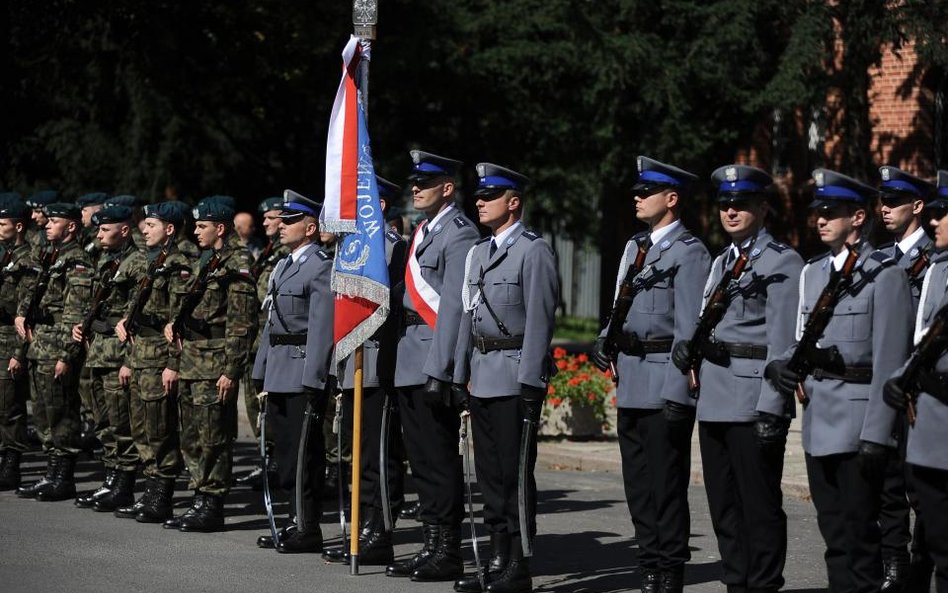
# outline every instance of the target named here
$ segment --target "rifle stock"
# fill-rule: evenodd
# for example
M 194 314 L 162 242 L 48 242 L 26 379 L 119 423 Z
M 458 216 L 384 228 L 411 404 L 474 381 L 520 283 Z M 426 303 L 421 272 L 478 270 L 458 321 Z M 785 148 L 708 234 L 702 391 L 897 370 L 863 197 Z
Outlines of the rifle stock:
M 927 331 L 913 351 L 904 371 L 897 381 L 906 398 L 906 413 L 910 426 L 914 426 L 917 417 L 916 404 L 920 390 L 919 379 L 922 372 L 932 369 L 939 358 L 944 353 L 946 346 L 946 333 L 948 333 L 948 303 L 937 311 Z
M 177 314 L 172 323 L 172 329 L 173 335 L 176 340 L 181 338 L 185 323 L 198 305 L 206 290 L 209 276 L 217 270 L 220 265 L 222 259 L 219 252 L 215 252 L 205 265 L 200 271 L 197 277 L 183 298 Z
M 127 318 L 125 326 L 127 334 L 133 337 L 138 335 L 140 328 L 140 317 L 146 304 L 150 297 L 156 273 L 164 264 L 169 254 L 171 245 L 174 239 L 172 235 L 164 244 L 158 255 L 155 259 L 149 266 L 146 273 L 140 281 L 137 289 L 136 298 L 131 314 Z
M 120 258 L 115 258 L 106 263 L 106 264 L 100 272 L 100 281 L 95 293 L 92 307 L 83 320 L 81 327 L 81 334 L 83 343 L 91 343 L 92 339 L 91 327 L 95 320 L 99 318 L 111 293 L 114 288 L 114 283 L 112 280 L 118 269 L 121 262 Z
M 618 353 L 617 340 L 622 331 L 622 326 L 627 316 L 639 287 L 634 281 L 637 276 L 644 268 L 644 263 L 648 250 L 647 242 L 643 239 L 638 242 L 638 251 L 633 263 L 629 267 L 620 285 L 619 290 L 610 314 L 610 318 L 604 344 L 604 349 L 611 362 L 614 380 L 618 380 L 615 365 Z
M 27 307 L 25 317 L 25 327 L 34 328 L 39 314 L 39 306 L 48 288 L 52 266 L 58 260 L 59 252 L 59 247 L 54 247 L 44 253 L 41 259 L 41 266 L 34 289 L 33 293 Z

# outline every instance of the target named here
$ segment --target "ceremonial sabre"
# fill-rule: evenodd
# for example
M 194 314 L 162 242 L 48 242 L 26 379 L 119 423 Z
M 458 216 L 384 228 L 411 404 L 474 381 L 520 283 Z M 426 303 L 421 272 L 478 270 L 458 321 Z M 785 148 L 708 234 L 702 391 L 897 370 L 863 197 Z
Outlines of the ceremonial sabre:
M 529 529 L 527 514 L 528 509 L 529 459 L 530 453 L 537 428 L 536 422 L 524 417 L 520 446 L 518 470 L 518 510 L 523 556 L 527 558 L 533 556 L 533 547 L 532 534 Z
M 482 591 L 486 591 L 486 582 L 483 565 L 481 564 L 474 512 L 473 494 L 470 461 L 469 440 L 468 435 L 470 411 L 464 410 L 461 414 L 461 422 L 459 438 L 459 452 L 462 456 L 464 469 L 469 522 L 471 529 L 472 546 L 474 554 L 476 574 Z
M 386 532 L 392 532 L 394 525 L 391 507 L 390 494 L 388 480 L 388 440 L 390 432 L 392 409 L 391 397 L 386 389 L 382 411 L 381 429 L 379 449 L 379 470 L 380 492 L 383 516 L 383 521 Z
M 261 462 L 263 473 L 262 479 L 263 483 L 263 495 L 266 512 L 275 550 L 279 548 L 279 531 L 277 530 L 273 508 L 268 472 L 269 460 L 266 444 L 267 391 L 263 391 L 257 396 L 261 404 L 261 409 L 258 419 L 260 431 L 259 445 Z M 297 491 L 300 489 L 297 483 Z

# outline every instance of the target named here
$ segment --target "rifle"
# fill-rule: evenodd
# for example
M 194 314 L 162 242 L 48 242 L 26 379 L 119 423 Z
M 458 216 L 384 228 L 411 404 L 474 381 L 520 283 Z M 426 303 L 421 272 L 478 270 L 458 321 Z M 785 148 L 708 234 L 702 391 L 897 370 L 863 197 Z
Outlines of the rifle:
M 180 339 L 187 319 L 189 319 L 194 310 L 201 300 L 206 290 L 209 276 L 218 269 L 222 260 L 219 252 L 214 252 L 211 258 L 200 271 L 197 277 L 190 287 L 188 291 L 184 296 L 177 314 L 172 323 L 173 339 Z
M 916 419 L 916 404 L 920 390 L 919 379 L 922 372 L 932 369 L 945 350 L 948 345 L 946 341 L 946 334 L 948 334 L 948 303 L 937 311 L 928 329 L 918 344 L 914 349 L 903 373 L 896 381 L 906 396 L 906 413 L 910 426 L 914 426 Z
M 0 278 L 5 277 L 6 267 L 11 263 L 13 255 L 14 247 L 5 247 L 3 256 L 1 261 L 0 259 Z
M 149 266 L 146 273 L 142 278 L 139 283 L 134 304 L 131 312 L 126 321 L 125 328 L 128 335 L 133 337 L 137 336 L 140 329 L 140 319 L 145 305 L 149 300 L 157 271 L 161 268 L 169 255 L 174 235 L 166 240 L 156 258 Z
M 93 303 L 92 307 L 83 320 L 81 327 L 81 332 L 83 343 L 91 343 L 92 339 L 92 325 L 101 315 L 115 285 L 113 281 L 115 275 L 120 265 L 121 261 L 120 257 L 115 257 L 107 262 L 100 271 L 100 279 L 93 299 Z
M 935 243 L 929 243 L 928 245 L 920 250 L 919 254 L 912 262 L 911 266 L 906 270 L 910 283 L 917 281 L 923 274 L 930 262 L 930 253 Z
M 634 261 L 628 268 L 619 288 L 611 313 L 607 332 L 604 343 L 604 351 L 609 358 L 612 368 L 613 380 L 618 381 L 617 371 L 615 363 L 619 352 L 617 341 L 622 332 L 622 327 L 637 293 L 642 286 L 633 281 L 643 269 L 646 256 L 649 250 L 648 237 L 643 237 L 637 241 L 638 251 Z
M 733 266 L 724 272 L 706 304 L 690 342 L 690 354 L 687 369 L 689 390 L 694 398 L 701 386 L 698 377 L 698 371 L 704 358 L 703 351 L 705 346 L 709 343 L 712 332 L 722 319 L 726 313 L 730 300 L 728 292 L 731 281 L 740 278 L 750 258 L 750 254 L 756 241 L 756 234 L 747 246 L 741 250 Z
M 832 271 L 828 282 L 821 293 L 805 325 L 803 334 L 793 355 L 788 363 L 788 368 L 801 376 L 801 382 L 797 384 L 795 392 L 798 400 L 804 406 L 808 404 L 809 398 L 803 385 L 803 380 L 810 374 L 816 366 L 814 362 L 819 355 L 817 343 L 828 325 L 833 315 L 835 307 L 842 293 L 850 284 L 852 275 L 859 256 L 858 250 L 847 243 L 845 246 L 849 253 L 841 269 Z
M 55 247 L 45 252 L 41 258 L 40 269 L 35 286 L 26 310 L 25 319 L 24 323 L 26 327 L 34 328 L 39 314 L 39 306 L 48 288 L 52 266 L 58 260 L 59 254 L 59 247 Z
M 258 280 L 267 262 L 267 260 L 272 254 L 275 248 L 275 243 L 273 240 L 269 240 L 266 246 L 259 256 L 252 265 L 250 272 L 254 280 Z

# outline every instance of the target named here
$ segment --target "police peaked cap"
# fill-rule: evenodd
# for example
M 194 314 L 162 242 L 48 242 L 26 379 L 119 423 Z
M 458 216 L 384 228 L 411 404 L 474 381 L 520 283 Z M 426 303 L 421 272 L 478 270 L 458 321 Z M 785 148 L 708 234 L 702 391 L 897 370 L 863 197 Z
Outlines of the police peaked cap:
M 205 200 L 200 201 L 197 206 L 193 208 L 192 213 L 193 218 L 197 221 L 208 221 L 220 223 L 232 223 L 235 215 L 235 210 L 224 203 L 214 200 Z
M 94 226 L 98 226 L 104 224 L 111 224 L 127 222 L 132 218 L 133 212 L 131 207 L 119 205 L 114 205 L 103 208 L 92 215 L 91 221 Z
M 281 210 L 284 201 L 283 197 L 277 196 L 266 198 L 259 203 L 257 209 L 259 213 L 265 213 L 272 210 Z
M 76 204 L 81 208 L 88 206 L 96 205 L 105 203 L 109 198 L 108 194 L 101 192 L 93 192 L 79 196 L 76 200 Z
M 930 183 L 892 166 L 883 166 L 879 168 L 881 178 L 880 190 L 883 195 L 892 195 L 896 197 L 926 200 L 933 196 L 936 187 Z
M 718 202 L 724 202 L 766 197 L 766 192 L 773 182 L 772 177 L 761 169 L 745 165 L 732 164 L 718 168 L 711 174 L 711 179 L 716 189 Z
M 694 174 L 674 166 L 640 155 L 637 159 L 638 179 L 631 191 L 638 195 L 647 196 L 664 189 L 675 189 L 679 191 L 686 191 L 698 180 L 698 176 Z
M 75 203 L 69 203 L 55 202 L 47 205 L 43 207 L 44 214 L 49 218 L 60 218 L 69 219 L 77 221 L 81 220 L 81 210 Z
M 491 163 L 481 162 L 475 166 L 478 178 L 478 184 L 474 193 L 475 197 L 494 195 L 501 191 L 510 190 L 523 191 L 530 181 L 528 177 L 507 168 Z
M 25 201 L 28 206 L 34 209 L 39 209 L 51 204 L 56 203 L 58 199 L 58 193 L 54 190 L 41 190 L 34 193 Z
M 813 171 L 812 176 L 816 186 L 814 193 L 814 200 L 810 203 L 809 208 L 821 208 L 830 207 L 840 204 L 852 204 L 863 207 L 869 206 L 869 201 L 879 193 L 876 189 L 853 178 L 831 170 L 819 168 Z
M 139 201 L 136 196 L 124 194 L 126 195 L 119 195 L 109 198 L 103 202 L 104 207 L 117 206 L 125 206 L 133 209 L 139 205 Z
M 394 183 L 376 174 L 376 180 L 379 197 L 386 200 L 387 204 L 390 205 L 401 198 L 401 187 Z
M 164 222 L 173 224 L 177 227 L 183 224 L 184 218 L 190 210 L 190 207 L 182 202 L 169 202 L 171 201 L 145 205 L 143 211 L 145 218 L 155 218 Z
M 288 188 L 284 193 L 281 218 L 290 219 L 308 215 L 321 220 L 322 203 L 306 197 Z
M 929 207 L 948 209 L 948 170 L 939 170 L 937 173 L 937 192 L 934 198 L 925 205 Z
M 23 220 L 29 219 L 33 210 L 20 199 L 19 194 L 13 193 L 4 193 L 0 195 L 0 218 L 4 219 Z
M 455 160 L 419 150 L 411 150 L 410 154 L 413 164 L 412 171 L 408 178 L 410 182 L 424 181 L 430 179 L 440 177 L 447 177 L 456 178 L 459 170 L 463 164 L 461 161 Z

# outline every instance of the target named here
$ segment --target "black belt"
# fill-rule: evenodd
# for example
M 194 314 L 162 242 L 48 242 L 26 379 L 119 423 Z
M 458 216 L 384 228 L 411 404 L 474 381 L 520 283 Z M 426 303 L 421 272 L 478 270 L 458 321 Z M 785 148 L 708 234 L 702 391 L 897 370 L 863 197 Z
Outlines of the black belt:
M 225 337 L 225 328 L 222 326 L 210 326 L 200 331 L 190 327 L 185 326 L 183 333 L 184 338 L 191 341 L 201 340 L 218 339 Z
M 919 374 L 918 383 L 920 390 L 931 395 L 944 404 L 948 404 L 948 373 L 940 373 L 932 371 L 924 371 Z
M 815 380 L 832 379 L 839 380 L 845 382 L 859 384 L 868 384 L 872 382 L 873 373 L 871 367 L 846 367 L 843 373 L 836 373 L 818 367 L 813 370 L 812 375 Z
M 298 346 L 305 345 L 307 341 L 307 334 L 271 334 L 269 336 L 269 340 L 270 346 L 287 345 L 293 345 Z
M 523 344 L 523 336 L 515 336 L 507 338 L 494 338 L 479 336 L 475 336 L 474 339 L 476 348 L 483 354 L 493 351 L 521 349 Z
M 417 313 L 406 309 L 404 312 L 403 321 L 404 326 L 422 325 L 426 324 L 425 320 Z
M 627 355 L 633 355 L 642 356 L 653 353 L 669 353 L 672 349 L 673 339 L 641 340 L 631 337 L 626 334 L 620 334 L 616 340 L 616 345 L 621 352 Z
M 768 347 L 764 345 L 760 345 L 747 343 L 737 343 L 721 341 L 715 341 L 714 344 L 722 346 L 729 353 L 731 357 L 738 358 L 761 360 L 766 360 L 768 353 Z

